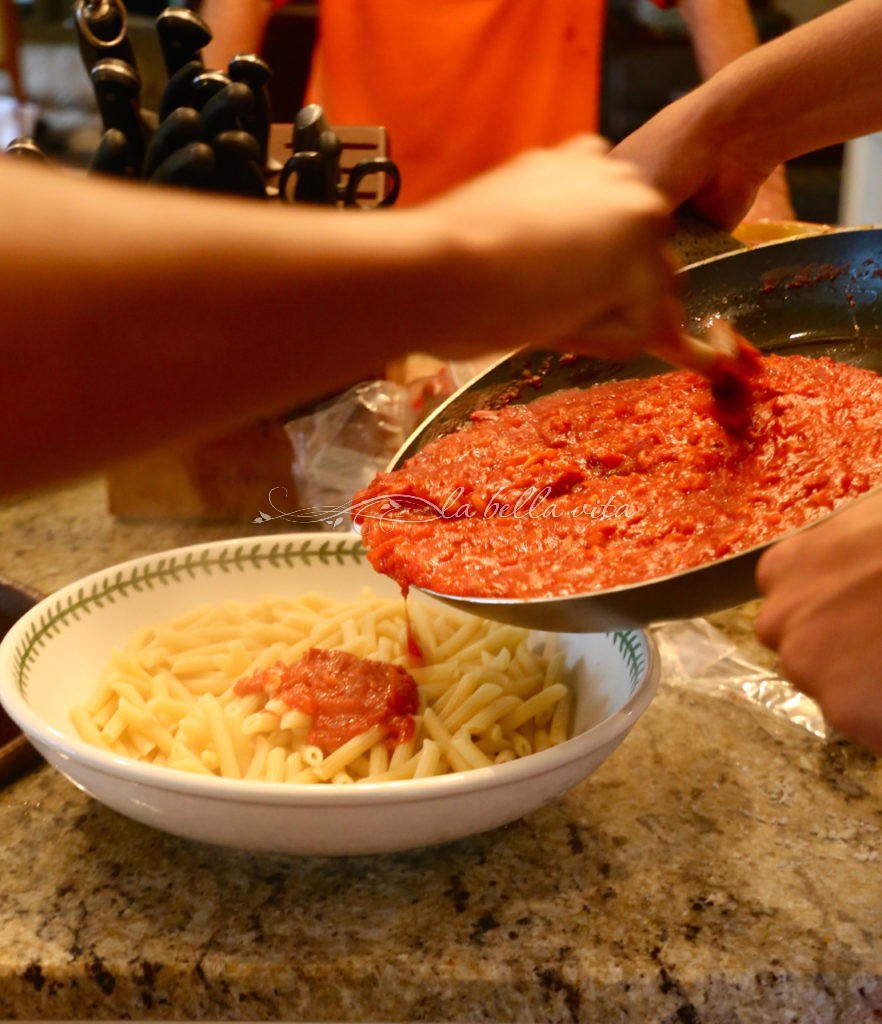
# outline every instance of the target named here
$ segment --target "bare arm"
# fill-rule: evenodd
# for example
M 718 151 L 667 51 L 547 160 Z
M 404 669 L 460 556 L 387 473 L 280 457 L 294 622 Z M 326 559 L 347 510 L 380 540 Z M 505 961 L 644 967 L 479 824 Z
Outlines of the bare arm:
M 703 78 L 709 78 L 727 64 L 758 45 L 758 36 L 750 10 L 745 0 L 680 0 L 678 7 L 689 30 L 699 70 Z
M 668 106 L 614 149 L 615 154 L 636 161 L 676 207 L 687 201 L 711 221 L 730 228 L 744 216 L 760 185 L 777 165 L 796 156 L 882 128 L 882 93 L 878 86 L 878 68 L 882 62 L 882 28 L 878 0 L 850 0 L 842 6 L 740 57 L 684 98 Z
M 630 165 L 609 159 L 600 140 L 585 137 L 553 150 L 531 153 L 421 209 L 379 211 L 322 211 L 166 191 L 141 185 L 89 180 L 8 160 L 0 161 L 0 188 L 4 197 L 0 246 L 4 371 L 0 381 L 0 491 L 12 491 L 90 469 L 170 437 L 280 411 L 363 378 L 398 355 L 416 348 L 460 356 L 485 348 L 551 343 L 632 353 L 642 348 L 653 327 L 675 333 L 678 309 L 672 307 L 672 275 L 664 247 L 668 229 L 665 203 Z
M 205 49 L 203 55 L 207 66 L 215 68 L 225 68 L 232 57 L 239 53 L 260 53 L 265 33 L 272 11 L 270 0 L 204 0 L 200 12 L 212 32 L 212 41 Z
M 680 0 L 678 7 L 689 30 L 698 67 L 703 78 L 707 80 L 728 64 L 755 48 L 759 43 L 757 29 L 747 0 Z M 745 215 L 746 220 L 768 219 L 789 220 L 795 216 L 792 206 L 784 166 L 778 166 L 760 187 L 752 207 Z

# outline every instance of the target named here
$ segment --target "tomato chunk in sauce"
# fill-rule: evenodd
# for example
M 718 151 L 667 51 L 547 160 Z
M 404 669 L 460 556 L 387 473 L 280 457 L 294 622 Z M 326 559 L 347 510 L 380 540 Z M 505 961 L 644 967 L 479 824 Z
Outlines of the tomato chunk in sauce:
M 270 698 L 279 699 L 312 717 L 309 740 L 327 754 L 376 725 L 383 727 L 386 742 L 390 748 L 410 738 L 414 729 L 414 717 L 419 705 L 417 684 L 407 671 L 397 665 L 359 657 L 348 652 L 312 648 L 298 661 L 287 666 L 281 662 L 236 681 L 234 689 L 238 696 L 263 692 Z
M 691 372 L 677 371 L 645 379 L 622 380 L 550 394 L 525 404 L 478 412 L 464 429 L 433 441 L 394 472 L 380 475 L 355 498 L 357 517 L 372 565 L 407 588 L 412 585 L 452 595 L 521 598 L 582 593 L 649 580 L 729 556 L 803 525 L 882 483 L 882 379 L 876 373 L 822 357 L 767 355 L 749 381 L 752 403 L 743 430 L 729 431 L 720 423 L 709 382 Z

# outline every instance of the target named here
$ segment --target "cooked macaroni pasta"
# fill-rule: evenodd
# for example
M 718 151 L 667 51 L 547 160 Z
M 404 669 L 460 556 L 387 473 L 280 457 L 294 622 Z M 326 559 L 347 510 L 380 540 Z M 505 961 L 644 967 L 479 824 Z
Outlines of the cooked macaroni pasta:
M 419 599 L 383 598 L 366 589 L 357 600 L 341 604 L 314 592 L 294 599 L 270 595 L 251 605 L 237 602 L 203 605 L 171 621 L 142 628 L 120 649 L 114 651 L 90 699 L 72 709 L 71 718 L 83 740 L 118 754 L 195 773 L 238 779 L 296 783 L 357 783 L 421 778 L 505 762 L 561 742 L 568 737 L 571 701 L 563 653 L 552 649 L 552 638 L 536 649 L 527 631 L 494 623 Z M 403 666 L 418 684 L 419 706 L 412 737 L 389 750 L 383 729 L 376 725 L 327 754 L 309 741 L 311 716 L 265 694 L 236 695 L 235 682 L 277 662 L 292 664 L 313 647 L 338 650 Z M 409 654 L 408 627 L 423 657 Z

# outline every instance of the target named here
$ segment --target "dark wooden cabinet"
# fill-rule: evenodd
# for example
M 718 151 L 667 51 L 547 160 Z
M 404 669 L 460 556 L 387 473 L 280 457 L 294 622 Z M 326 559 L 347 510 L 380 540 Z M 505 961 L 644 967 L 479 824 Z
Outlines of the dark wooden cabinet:
M 272 69 L 273 74 L 268 86 L 272 105 L 274 121 L 282 123 L 293 122 L 295 115 L 303 104 L 317 28 L 318 3 L 295 0 L 274 11 L 271 17 L 265 39 L 262 55 Z
M 619 141 L 669 103 L 697 85 L 700 80 L 689 34 L 677 10 L 663 11 L 647 0 L 609 0 L 606 24 L 603 69 L 601 128 L 603 134 L 614 141 Z M 755 2 L 751 7 L 760 37 L 764 42 L 793 27 L 790 18 L 768 2 Z

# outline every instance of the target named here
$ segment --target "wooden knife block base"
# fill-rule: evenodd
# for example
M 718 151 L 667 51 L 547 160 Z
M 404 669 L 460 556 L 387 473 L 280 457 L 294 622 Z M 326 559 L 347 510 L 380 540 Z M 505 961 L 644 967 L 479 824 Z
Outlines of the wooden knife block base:
M 107 472 L 108 507 L 111 514 L 123 519 L 187 521 L 213 523 L 252 523 L 268 505 L 267 496 L 273 488 L 286 487 L 285 507 L 296 508 L 296 487 L 293 477 L 293 450 L 284 429 L 283 419 L 260 421 L 235 431 L 205 439 L 167 445 L 115 466 Z

